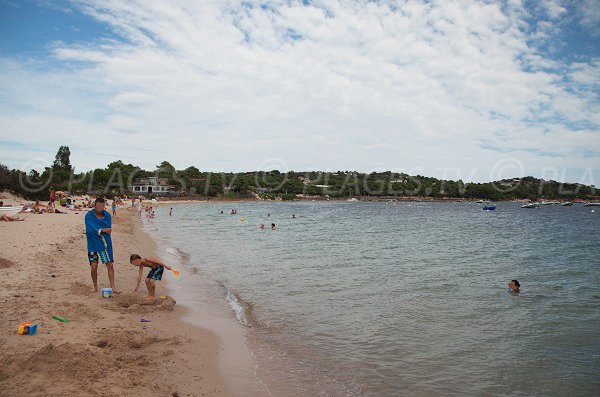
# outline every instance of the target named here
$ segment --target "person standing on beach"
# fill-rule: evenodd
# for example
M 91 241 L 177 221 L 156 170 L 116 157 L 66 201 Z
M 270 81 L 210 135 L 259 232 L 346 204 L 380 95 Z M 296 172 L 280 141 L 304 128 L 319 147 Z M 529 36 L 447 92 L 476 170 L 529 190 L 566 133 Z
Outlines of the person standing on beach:
M 55 190 L 51 187 L 49 190 L 49 197 L 50 201 L 49 205 L 51 208 L 55 208 L 55 201 L 56 197 L 54 191 Z
M 99 260 L 107 266 L 109 281 L 113 292 L 117 293 L 114 279 L 113 252 L 111 236 L 112 230 L 112 221 L 111 216 L 105 209 L 105 200 L 98 197 L 95 201 L 94 208 L 85 215 L 85 220 L 87 243 L 88 258 L 91 269 L 91 275 L 95 291 L 98 291 L 97 277 Z

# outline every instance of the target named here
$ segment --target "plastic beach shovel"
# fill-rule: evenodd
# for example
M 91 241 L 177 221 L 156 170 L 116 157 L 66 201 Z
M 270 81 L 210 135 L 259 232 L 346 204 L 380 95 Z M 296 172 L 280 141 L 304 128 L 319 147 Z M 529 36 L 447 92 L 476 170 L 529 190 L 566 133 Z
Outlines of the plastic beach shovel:
M 170 269 L 174 274 L 177 278 L 178 277 L 180 276 L 180 272 L 174 269 Z
M 52 318 L 60 322 L 67 323 L 68 323 L 71 321 L 67 318 L 63 318 L 53 315 Z

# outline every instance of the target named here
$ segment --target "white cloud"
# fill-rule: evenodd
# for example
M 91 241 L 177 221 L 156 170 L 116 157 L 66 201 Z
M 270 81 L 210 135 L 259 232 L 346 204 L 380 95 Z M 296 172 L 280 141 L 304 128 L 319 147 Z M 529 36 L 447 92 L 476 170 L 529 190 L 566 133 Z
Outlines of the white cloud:
M 522 3 L 512 0 L 508 12 L 495 3 L 471 1 L 447 1 L 361 2 L 324 0 L 307 7 L 298 2 L 271 2 L 263 9 L 258 2 L 219 1 L 133 2 L 84 0 L 75 3 L 92 16 L 107 23 L 129 40 L 125 43 L 110 41 L 84 46 L 56 45 L 55 57 L 70 68 L 63 71 L 41 71 L 32 66 L 5 61 L 0 81 L 6 105 L 0 115 L 2 138 L 37 139 L 50 134 L 56 144 L 71 143 L 75 163 L 87 168 L 104 164 L 86 154 L 77 158 L 77 147 L 92 147 L 149 168 L 165 158 L 180 167 L 194 165 L 209 169 L 252 170 L 269 158 L 283 158 L 291 169 L 422 169 L 424 173 L 441 176 L 441 167 L 458 167 L 464 179 L 473 172 L 475 180 L 487 180 L 494 163 L 510 155 L 524 163 L 526 173 L 537 174 L 546 166 L 598 169 L 598 160 L 581 156 L 586 149 L 599 147 L 597 81 L 599 63 L 563 65 L 545 57 L 529 44 L 532 38 L 523 28 Z M 549 18 L 558 18 L 566 11 L 559 1 L 544 1 Z M 14 115 L 10 109 L 18 105 L 32 111 Z M 575 132 L 566 126 L 584 124 Z M 97 134 L 103 137 L 99 143 L 93 143 Z
M 558 0 L 540 0 L 539 3 L 540 7 L 542 7 L 550 19 L 557 19 L 568 11 L 566 9 L 563 5 L 564 1 Z

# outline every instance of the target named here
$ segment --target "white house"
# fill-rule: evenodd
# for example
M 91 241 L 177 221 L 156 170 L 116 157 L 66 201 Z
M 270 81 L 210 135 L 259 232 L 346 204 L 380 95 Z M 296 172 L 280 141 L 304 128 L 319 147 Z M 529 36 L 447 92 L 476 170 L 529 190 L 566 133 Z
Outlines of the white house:
M 136 180 L 129 188 L 130 192 L 137 194 L 146 194 L 163 195 L 167 195 L 177 193 L 176 186 L 168 184 L 168 180 L 163 178 L 153 177 L 149 177 L 147 178 L 141 178 Z

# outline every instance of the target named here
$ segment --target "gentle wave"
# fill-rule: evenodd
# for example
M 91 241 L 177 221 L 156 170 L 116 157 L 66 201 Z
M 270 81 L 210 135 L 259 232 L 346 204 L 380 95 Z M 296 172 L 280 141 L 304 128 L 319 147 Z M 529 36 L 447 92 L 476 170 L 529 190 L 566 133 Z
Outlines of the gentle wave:
M 251 315 L 252 309 L 252 305 L 248 302 L 245 301 L 236 293 L 227 288 L 222 282 L 218 281 L 219 286 L 221 287 L 225 295 L 226 300 L 233 311 L 237 320 L 240 324 L 248 327 L 252 327 Z

